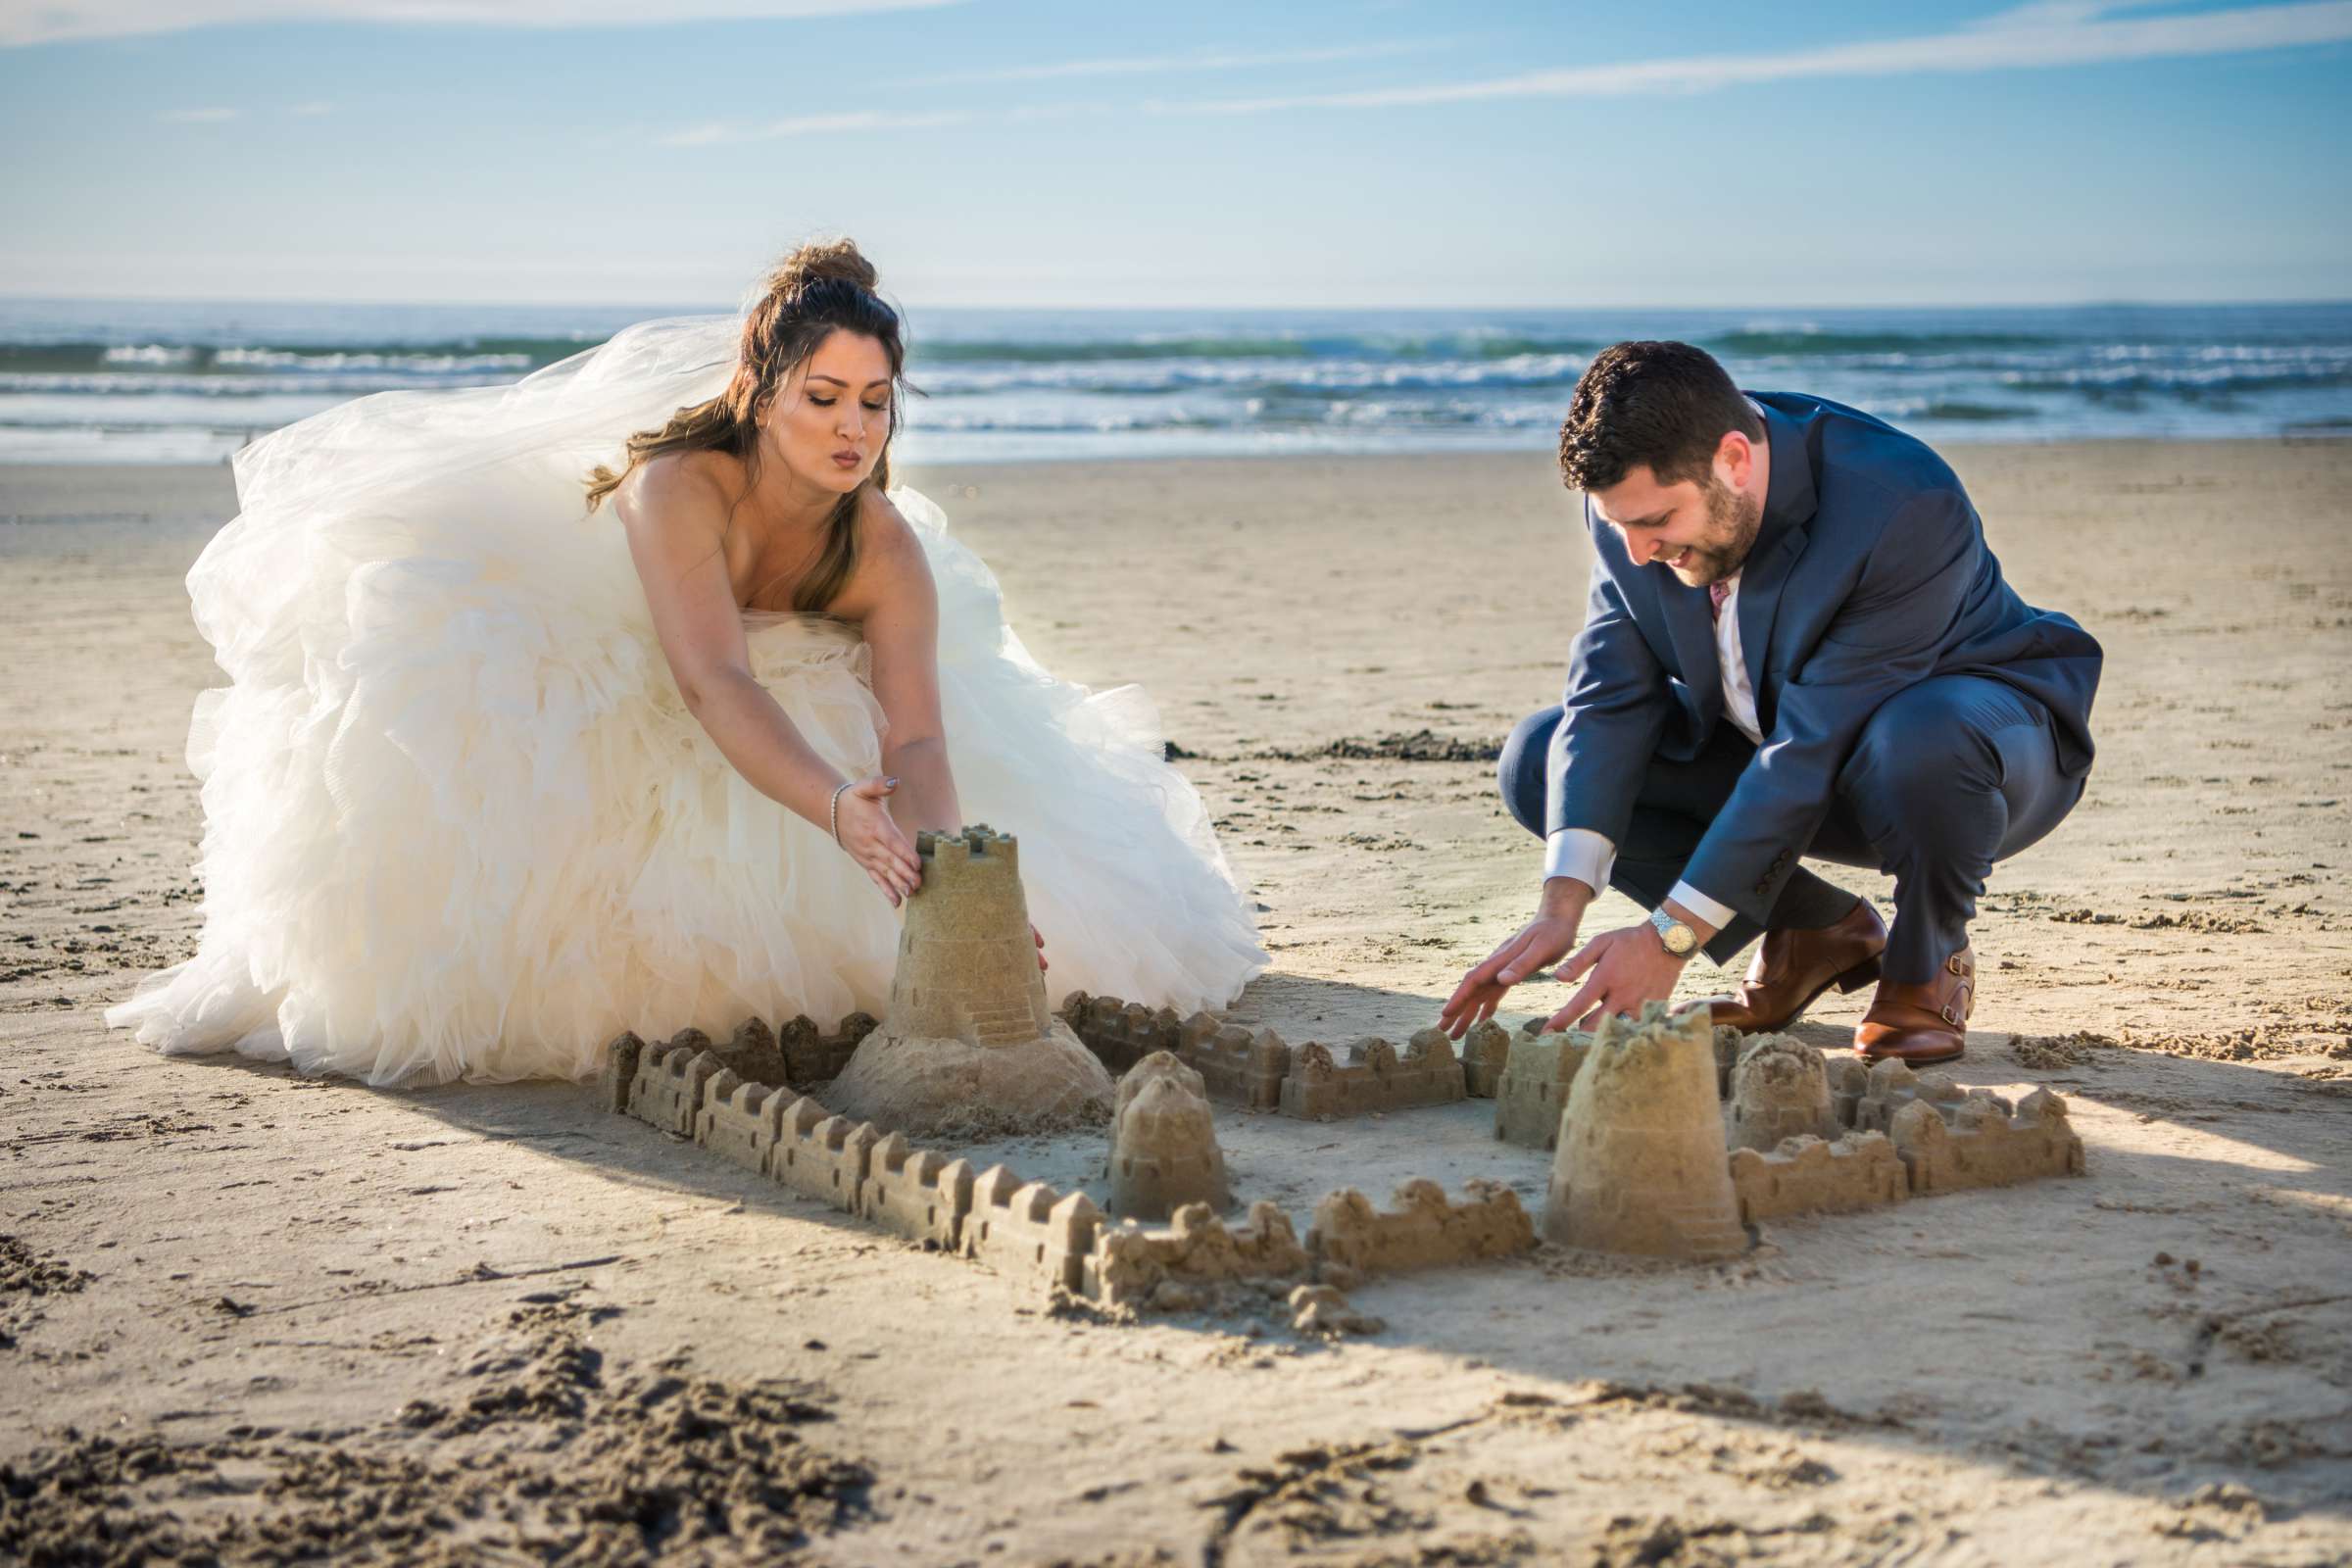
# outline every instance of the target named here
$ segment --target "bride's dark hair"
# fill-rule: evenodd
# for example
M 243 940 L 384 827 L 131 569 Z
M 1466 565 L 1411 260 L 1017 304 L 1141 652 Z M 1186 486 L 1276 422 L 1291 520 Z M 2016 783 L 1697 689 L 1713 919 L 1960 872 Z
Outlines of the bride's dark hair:
M 899 425 L 905 356 L 899 314 L 877 295 L 878 274 L 853 241 L 847 238 L 798 247 L 771 271 L 745 317 L 735 372 L 726 389 L 707 402 L 679 409 L 664 425 L 629 436 L 620 467 L 600 465 L 587 475 L 587 502 L 591 512 L 642 464 L 664 454 L 700 451 L 729 452 L 757 477 L 760 420 L 789 375 L 808 361 L 831 331 L 844 330 L 872 338 L 884 347 L 893 377 L 890 431 L 868 480 L 840 499 L 829 516 L 824 546 L 793 594 L 795 611 L 822 611 L 841 592 L 855 568 L 858 508 L 868 487 L 887 488 L 890 478 L 889 442 Z

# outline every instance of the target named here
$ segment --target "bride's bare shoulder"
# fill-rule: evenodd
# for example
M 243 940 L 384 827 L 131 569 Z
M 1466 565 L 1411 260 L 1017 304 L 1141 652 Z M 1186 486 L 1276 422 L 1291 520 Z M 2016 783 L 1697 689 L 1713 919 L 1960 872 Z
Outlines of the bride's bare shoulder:
M 848 583 L 835 601 L 834 612 L 852 619 L 861 619 L 886 603 L 908 601 L 931 602 L 934 592 L 927 557 L 912 525 L 887 496 L 870 488 L 859 505 L 857 561 Z
M 861 499 L 859 510 L 859 543 L 863 548 L 920 564 L 923 560 L 923 553 L 913 527 L 889 496 L 870 486 Z
M 860 508 L 859 554 L 881 567 L 894 581 L 920 581 L 927 587 L 931 581 L 928 558 L 915 529 L 890 498 L 877 490 L 869 490 Z
M 714 451 L 661 454 L 635 466 L 612 494 L 615 514 L 633 532 L 715 532 L 721 528 L 738 476 L 730 470 L 734 460 Z

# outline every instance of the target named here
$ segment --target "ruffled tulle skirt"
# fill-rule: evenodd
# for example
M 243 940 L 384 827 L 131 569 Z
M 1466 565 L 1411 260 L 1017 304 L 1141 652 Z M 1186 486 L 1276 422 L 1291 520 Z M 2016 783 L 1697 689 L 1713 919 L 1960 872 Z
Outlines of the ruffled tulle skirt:
M 203 786 L 205 920 L 197 956 L 149 979 L 106 1018 L 168 1053 L 236 1051 L 378 1082 L 588 1077 L 616 1032 L 729 1031 L 741 1019 L 885 1011 L 900 918 L 829 836 L 747 786 L 686 710 L 661 653 L 616 521 L 583 511 L 580 475 L 627 435 L 724 383 L 732 322 L 653 322 L 509 389 L 367 398 L 260 442 L 238 461 L 241 514 L 211 543 L 188 579 L 195 614 L 230 682 L 198 698 L 188 758 Z M 1019 835 L 1029 910 L 1048 943 L 1051 992 L 1078 989 L 1185 1009 L 1225 1005 L 1266 962 L 1250 913 L 1191 785 L 1164 762 L 1157 713 L 1137 687 L 1094 692 L 1050 677 L 1006 626 L 996 579 L 920 494 L 893 494 L 922 541 L 940 591 L 939 674 L 951 764 L 966 818 Z M 753 669 L 817 753 L 847 777 L 878 770 L 884 725 L 857 628 L 820 615 L 748 615 Z

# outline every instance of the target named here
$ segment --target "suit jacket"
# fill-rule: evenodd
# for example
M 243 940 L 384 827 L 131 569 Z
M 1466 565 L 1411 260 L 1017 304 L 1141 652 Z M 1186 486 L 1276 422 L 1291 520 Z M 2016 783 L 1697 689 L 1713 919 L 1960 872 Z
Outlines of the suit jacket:
M 1801 394 L 1759 393 L 1770 452 L 1768 490 L 1759 533 L 1744 564 L 1735 610 L 1763 741 L 1682 874 L 1691 886 L 1760 922 L 1832 806 L 1836 781 L 1864 725 L 1888 697 L 1935 675 L 1963 673 L 1998 679 L 2042 702 L 2053 718 L 2059 767 L 2069 777 L 2086 774 L 2094 755 L 2087 722 L 2102 662 L 2100 646 L 2069 616 L 2029 607 L 2007 586 L 1959 479 L 1927 445 L 1859 411 Z M 1594 517 L 1588 499 L 1585 514 L 1596 551 L 1586 623 L 1577 639 L 1547 771 L 1546 832 L 1585 827 L 1621 844 L 1650 759 L 1692 760 L 1707 746 L 1724 715 L 1709 591 L 1684 585 L 1662 564 L 1634 565 L 1617 531 Z

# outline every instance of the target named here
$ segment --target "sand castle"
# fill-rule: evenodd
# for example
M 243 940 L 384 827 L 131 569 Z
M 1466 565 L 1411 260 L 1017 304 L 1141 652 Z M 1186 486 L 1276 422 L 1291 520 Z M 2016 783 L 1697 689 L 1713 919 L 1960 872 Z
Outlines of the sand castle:
M 2012 1113 L 1999 1099 L 1982 1094 L 1967 1097 L 1947 1123 L 1931 1102 L 1917 1101 L 1896 1112 L 1889 1127 L 1888 1138 L 1907 1170 L 1913 1193 L 1928 1194 L 2009 1185 L 2045 1176 L 2084 1173 L 2084 1158 L 2081 1141 L 2070 1126 L 2064 1100 L 2045 1089 L 2031 1093 Z
M 1056 1017 L 1046 1010 L 1010 840 L 981 829 L 919 841 L 929 870 L 909 911 L 887 1020 L 853 1014 L 828 1034 L 804 1017 L 775 1030 L 748 1019 L 723 1046 L 696 1029 L 655 1046 L 625 1034 L 610 1048 L 603 1092 L 609 1107 L 696 1142 L 732 1163 L 915 1243 L 1107 1308 L 1186 1311 L 1240 1302 L 1279 1303 L 1302 1335 L 1379 1332 L 1343 1295 L 1365 1276 L 1512 1257 L 1535 1248 L 1538 1228 L 1509 1187 L 1474 1180 L 1459 1200 L 1425 1179 L 1404 1182 L 1388 1209 L 1345 1186 L 1316 1202 L 1304 1238 L 1278 1204 L 1256 1201 L 1239 1225 L 1219 1218 L 1233 1201 L 1209 1102 L 1308 1119 L 1403 1111 L 1491 1095 L 1498 1140 L 1553 1153 L 1541 1233 L 1560 1246 L 1704 1261 L 1739 1255 L 1763 1221 L 1861 1211 L 1921 1197 L 2083 1172 L 2083 1152 L 2059 1096 L 2038 1090 L 2019 1104 L 1897 1063 L 1830 1058 L 1792 1039 L 1713 1028 L 1701 1007 L 1607 1019 L 1596 1033 L 1477 1025 L 1458 1055 L 1439 1029 L 1416 1032 L 1402 1053 L 1379 1037 L 1358 1040 L 1342 1060 L 1320 1042 L 1291 1048 L 1273 1030 L 1073 992 Z M 1049 1127 L 1096 1118 L 1114 1108 L 1105 1213 L 1095 1198 L 915 1145 L 943 1128 Z
M 1175 1054 L 1200 1076 L 1211 1096 L 1257 1109 L 1279 1108 L 1283 1081 L 1289 1074 L 1292 1056 L 1288 1047 L 1273 1030 L 1252 1030 L 1198 1011 L 1179 1028 Z
M 1282 1084 L 1280 1107 L 1284 1114 L 1308 1119 L 1381 1112 L 1458 1102 L 1468 1097 L 1463 1072 L 1445 1031 L 1432 1027 L 1413 1034 L 1402 1056 L 1387 1040 L 1372 1036 L 1353 1043 L 1344 1063 L 1335 1060 L 1328 1048 L 1311 1042 L 1294 1054 L 1292 1071 Z
M 1833 1115 L 1840 1126 L 1854 1127 L 1860 1101 L 1867 1092 L 1871 1064 L 1853 1055 L 1841 1055 L 1826 1059 L 1827 1074 L 1832 1100 Z
M 1436 1182 L 1415 1179 L 1400 1186 L 1395 1197 L 1396 1210 L 1383 1213 L 1355 1189 L 1341 1189 L 1317 1203 L 1306 1246 L 1311 1254 L 1362 1273 L 1401 1271 L 1457 1264 L 1479 1258 L 1507 1256 L 1534 1247 L 1534 1227 L 1514 1193 L 1494 1183 L 1470 1182 L 1468 1201 L 1458 1204 L 1449 1201 Z
M 1180 1021 L 1169 1009 L 1154 1010 L 1113 998 L 1072 993 L 1058 1015 L 1109 1071 L 1124 1072 L 1152 1052 L 1168 1052 L 1200 1076 L 1207 1094 L 1216 1101 L 1316 1121 L 1455 1102 L 1481 1092 L 1443 1030 L 1432 1027 L 1413 1034 L 1403 1051 L 1378 1036 L 1359 1039 L 1341 1053 L 1317 1041 L 1292 1049 L 1274 1030 L 1249 1027 L 1201 1011 Z M 1473 1036 L 1497 1074 L 1509 1047 L 1507 1034 L 1492 1026 L 1488 1036 Z
M 1202 1011 L 1181 1021 L 1171 1008 L 1155 1008 L 1074 991 L 1059 1009 L 1060 1018 L 1112 1073 L 1123 1073 L 1153 1052 L 1169 1052 L 1201 1076 L 1207 1093 L 1214 1099 L 1261 1109 L 1278 1107 L 1282 1083 L 1291 1069 L 1291 1051 L 1271 1030 L 1253 1030 Z
M 1871 1064 L 1841 1054 L 1832 1057 L 1783 1035 L 1743 1037 L 1735 1029 L 1713 1025 L 1707 1035 L 1722 1109 L 1724 1140 L 1742 1220 L 1852 1210 L 1937 1189 L 1917 1187 L 1890 1146 L 1863 1135 L 1884 1135 L 1903 1105 L 1924 1101 L 1951 1130 L 1968 1104 L 1983 1100 L 2008 1117 L 2011 1104 L 1986 1091 L 1965 1091 L 1944 1073 L 1917 1074 L 1899 1061 Z M 1171 1011 L 1077 993 L 1064 1005 L 1063 1016 L 1111 1070 L 1133 1065 L 1143 1048 L 1169 1050 L 1200 1071 L 1212 1098 L 1262 1109 L 1287 1096 L 1295 1113 L 1312 1106 L 1318 1118 L 1404 1108 L 1403 1101 L 1361 1091 L 1316 1094 L 1311 1085 L 1373 1079 L 1401 1065 L 1392 1047 L 1377 1039 L 1358 1041 L 1346 1067 L 1319 1042 L 1290 1049 L 1272 1030 L 1249 1028 L 1201 1011 L 1180 1022 Z M 1539 1017 L 1513 1033 L 1489 1020 L 1467 1032 L 1459 1059 L 1465 1095 L 1494 1099 L 1496 1138 L 1524 1148 L 1554 1150 L 1572 1087 L 1595 1038 L 1582 1031 L 1548 1031 Z M 1446 1103 L 1454 1096 L 1432 1075 L 1421 1081 L 1422 1103 Z M 1966 1139 L 2000 1137 L 1972 1112 Z M 2047 1174 L 2064 1167 L 2064 1157 L 2056 1153 L 2030 1164 Z
M 1145 1056 L 1158 1051 L 1179 1051 L 1182 1024 L 1172 1008 L 1153 1008 L 1108 997 L 1091 997 L 1083 991 L 1074 991 L 1065 1000 L 1057 1015 L 1113 1074 L 1126 1072 Z M 1212 1081 L 1209 1092 L 1220 1093 Z
M 1716 1086 L 1713 1030 L 1703 1005 L 1673 1014 L 1653 1002 L 1636 1024 L 1614 1016 L 1603 1021 L 1570 1092 L 1544 1216 L 1544 1235 L 1553 1242 L 1599 1250 L 1700 1259 L 1734 1256 L 1747 1249 L 1727 1163 Z
M 801 1015 L 775 1030 L 757 1017 L 743 1021 L 726 1046 L 718 1046 L 700 1030 L 685 1030 L 662 1047 L 661 1056 L 671 1059 L 680 1073 L 697 1056 L 708 1052 L 719 1067 L 733 1070 L 741 1080 L 808 1089 L 836 1077 L 877 1021 L 863 1012 L 849 1014 L 831 1033 L 821 1033 L 813 1020 Z M 614 1112 L 630 1113 L 628 1099 L 646 1044 L 636 1033 L 624 1033 L 608 1046 L 602 1082 L 606 1102 Z M 691 1128 L 671 1126 L 669 1130 L 691 1135 Z
M 690 1137 L 722 1157 L 801 1195 L 934 1250 L 973 1259 L 1011 1276 L 1115 1308 L 1154 1303 L 1176 1311 L 1228 1285 L 1285 1298 L 1301 1286 L 1316 1286 L 1324 1308 L 1303 1324 L 1303 1332 L 1369 1332 L 1377 1325 L 1350 1310 L 1337 1294 L 1367 1274 L 1463 1264 L 1531 1250 L 1534 1230 L 1513 1193 L 1479 1183 L 1457 1203 L 1430 1182 L 1406 1183 L 1392 1209 L 1375 1208 L 1361 1194 L 1346 1189 L 1323 1200 L 1304 1245 L 1278 1204 L 1252 1204 L 1245 1223 L 1231 1227 L 1205 1201 L 1181 1204 L 1165 1227 L 1110 1223 L 1090 1196 L 1024 1179 L 1002 1164 L 974 1174 L 969 1161 L 913 1146 L 906 1133 L 853 1120 L 784 1087 L 744 1081 L 722 1063 L 699 1031 L 640 1049 L 612 1098 L 638 1119 Z M 1146 1072 L 1126 1109 L 1190 1088 L 1171 1061 Z
M 1592 1047 L 1593 1036 L 1583 1031 L 1570 1030 L 1525 1035 L 1512 1042 L 1495 1093 L 1495 1137 L 1519 1147 L 1547 1152 L 1555 1148 L 1570 1089 Z
M 1993 1099 L 2005 1115 L 2013 1108 L 2007 1101 L 1990 1096 L 1988 1091 L 1966 1091 L 1944 1071 L 1919 1074 L 1899 1060 L 1888 1059 L 1871 1065 L 1849 1124 L 1859 1130 L 1890 1131 L 1895 1118 L 1908 1104 L 1924 1102 L 1949 1123 L 1971 1098 Z
M 1805 1214 L 1858 1211 L 1913 1198 L 2085 1172 L 2083 1151 L 2061 1097 L 2039 1089 L 2012 1109 L 2008 1102 L 1984 1090 L 1964 1091 L 1945 1074 L 1917 1075 L 1902 1063 L 1886 1060 L 1867 1069 L 1849 1057 L 1831 1072 L 1831 1130 L 1823 1136 L 1804 1134 L 1784 1139 L 1767 1152 L 1753 1147 L 1733 1149 L 1729 1161 L 1741 1220 L 1749 1222 Z
M 1731 1095 L 1724 1110 L 1725 1139 L 1729 1147 L 1769 1152 L 1786 1139 L 1802 1136 L 1834 1140 L 1842 1130 L 1834 1112 L 1826 1063 L 1820 1052 L 1785 1035 L 1767 1034 L 1751 1037 L 1740 1054 L 1732 1075 Z
M 1748 1038 L 1733 1027 L 1717 1025 L 1712 1028 L 1712 1042 L 1719 1098 L 1728 1103 L 1733 1094 L 1732 1073 Z
M 1745 1148 L 1731 1151 L 1729 1164 L 1739 1217 L 1742 1223 L 1813 1214 L 1850 1212 L 1898 1201 L 1910 1195 L 1908 1174 L 1886 1135 L 1867 1132 L 1842 1136 L 1832 1142 L 1810 1134 L 1789 1138 L 1768 1152 Z
M 1467 1094 L 1473 1098 L 1494 1099 L 1498 1097 L 1501 1080 L 1507 1069 L 1511 1048 L 1510 1034 L 1493 1019 L 1486 1019 L 1468 1029 L 1460 1043 Z
M 1307 1278 L 1314 1263 L 1300 1244 L 1289 1216 L 1276 1204 L 1262 1201 L 1252 1205 L 1243 1226 L 1227 1226 L 1206 1203 L 1180 1206 L 1166 1228 L 1147 1229 L 1131 1224 L 1103 1231 L 1081 1271 L 1079 1294 L 1107 1306 L 1137 1305 L 1168 1298 L 1167 1287 L 1189 1292 L 1229 1282 L 1259 1280 L 1285 1283 Z
M 1112 1083 L 1106 1068 L 1048 1007 L 1019 876 L 1016 840 L 977 825 L 956 835 L 918 834 L 916 849 L 924 866 L 922 884 L 906 903 L 890 1005 L 880 1028 L 865 1038 L 829 1089 L 826 1100 L 844 1113 L 916 1135 L 962 1129 L 1039 1129 L 1102 1120 L 1112 1108 Z
M 1170 1053 L 1160 1052 L 1146 1057 L 1118 1082 L 1110 1159 L 1113 1213 L 1134 1218 L 1166 1219 L 1181 1205 L 1200 1203 L 1219 1211 L 1232 1205 L 1223 1158 L 1216 1143 L 1209 1104 L 1200 1076 Z

